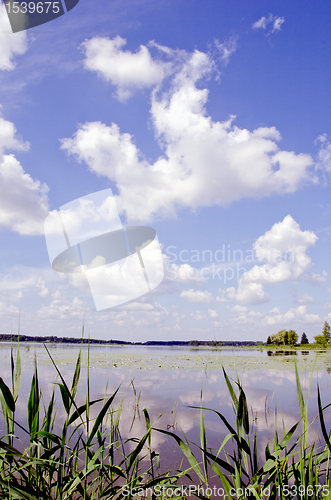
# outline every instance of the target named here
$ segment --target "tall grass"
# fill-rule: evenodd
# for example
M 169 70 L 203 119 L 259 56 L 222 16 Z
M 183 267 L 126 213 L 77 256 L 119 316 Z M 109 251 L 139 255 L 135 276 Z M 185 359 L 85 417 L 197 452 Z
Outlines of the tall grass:
M 308 396 L 304 398 L 298 372 L 296 367 L 296 384 L 301 419 L 280 437 L 276 425 L 273 442 L 267 444 L 264 451 L 265 457 L 261 464 L 257 431 L 250 421 L 247 399 L 239 378 L 231 380 L 223 368 L 225 379 L 234 412 L 234 423 L 230 423 L 220 412 L 202 406 L 189 408 L 200 413 L 200 440 L 194 447 L 185 436 L 159 428 L 152 424 L 147 409 L 142 410 L 146 430 L 142 438 L 123 438 L 119 429 L 124 402 L 119 398 L 119 388 L 112 394 L 101 399 L 90 400 L 89 369 L 87 373 L 86 402 L 79 407 L 77 403 L 77 391 L 81 373 L 81 349 L 78 355 L 72 380 L 69 386 L 55 363 L 49 350 L 45 347 L 59 377 L 56 390 L 60 393 L 64 416 L 61 422 L 55 411 L 55 388 L 49 402 L 45 406 L 39 385 L 37 362 L 35 362 L 27 408 L 27 430 L 16 421 L 15 412 L 20 389 L 21 369 L 19 346 L 15 360 L 11 349 L 11 389 L 0 377 L 0 400 L 7 433 L 0 440 L 0 499 L 30 499 L 83 500 L 157 497 L 164 499 L 177 484 L 194 484 L 200 487 L 190 492 L 201 499 L 213 497 L 212 485 L 222 489 L 230 500 L 252 498 L 268 500 L 298 498 L 305 500 L 325 498 L 331 499 L 329 488 L 331 443 L 325 417 L 328 406 L 323 407 L 320 392 L 318 388 L 318 417 L 325 445 L 319 448 L 308 443 L 308 432 L 311 425 L 308 420 Z M 183 456 L 179 470 L 162 471 L 160 455 L 152 448 L 151 437 L 154 432 L 165 434 L 173 439 Z M 204 421 L 205 412 L 213 412 L 228 432 L 219 448 L 209 444 Z M 28 436 L 29 444 L 25 449 L 15 436 L 17 427 Z M 139 415 L 139 399 L 132 381 L 135 399 L 133 419 Z M 96 417 L 91 418 L 91 407 L 99 408 Z M 157 496 L 152 490 L 159 487 Z M 134 491 L 139 491 L 139 497 L 135 496 Z
M 49 356 L 58 374 L 60 382 L 56 384 L 59 389 L 65 415 L 64 420 L 60 426 L 55 410 L 55 395 L 54 390 L 47 407 L 41 408 L 42 397 L 39 385 L 37 363 L 35 363 L 27 409 L 28 415 L 28 429 L 23 428 L 15 419 L 15 409 L 19 391 L 21 368 L 18 347 L 16 365 L 11 351 L 11 363 L 12 385 L 11 390 L 0 377 L 0 398 L 7 431 L 6 436 L 0 439 L 0 499 L 16 499 L 37 500 L 44 499 L 73 500 L 78 499 L 91 500 L 96 499 L 123 498 L 122 486 L 126 484 L 129 489 L 139 488 L 144 491 L 157 485 L 168 486 L 174 485 L 185 472 L 161 474 L 158 454 L 151 449 L 151 437 L 152 427 L 147 410 L 144 410 L 146 432 L 141 439 L 134 438 L 122 439 L 119 426 L 122 409 L 122 402 L 115 403 L 118 389 L 109 397 L 90 401 L 89 388 L 89 375 L 87 380 L 86 402 L 79 407 L 75 401 L 81 370 L 81 350 L 78 356 L 70 389 L 45 345 Z M 30 443 L 26 449 L 20 450 L 14 445 L 15 425 L 29 437 Z M 101 403 L 101 409 L 93 420 L 90 415 L 91 407 Z M 130 499 L 132 494 L 124 497 Z M 146 465 L 146 455 L 149 459 Z
M 318 387 L 318 416 L 325 445 L 317 449 L 315 444 L 308 445 L 308 432 L 311 425 L 308 421 L 308 401 L 312 378 L 310 382 L 307 398 L 304 399 L 297 368 L 295 365 L 297 396 L 302 419 L 286 432 L 283 426 L 283 435 L 280 439 L 277 429 L 277 410 L 275 410 L 275 432 L 272 446 L 269 441 L 264 450 L 265 458 L 263 465 L 259 464 L 258 447 L 258 437 L 256 429 L 250 434 L 251 427 L 246 396 L 239 380 L 231 381 L 223 368 L 224 375 L 233 406 L 236 424 L 235 429 L 219 411 L 202 407 L 189 407 L 200 411 L 200 460 L 194 456 L 191 448 L 184 452 L 197 475 L 197 483 L 201 488 L 197 489 L 199 498 L 209 498 L 215 490 L 209 487 L 209 482 L 225 493 L 230 500 L 252 498 L 260 500 L 286 499 L 299 498 L 303 500 L 331 499 L 330 472 L 330 455 L 331 449 L 330 432 L 327 432 L 324 413 L 331 404 L 322 407 L 320 392 Z M 228 431 L 220 448 L 216 450 L 208 446 L 203 415 L 204 411 L 215 413 Z M 232 452 L 225 451 L 225 446 L 232 442 Z

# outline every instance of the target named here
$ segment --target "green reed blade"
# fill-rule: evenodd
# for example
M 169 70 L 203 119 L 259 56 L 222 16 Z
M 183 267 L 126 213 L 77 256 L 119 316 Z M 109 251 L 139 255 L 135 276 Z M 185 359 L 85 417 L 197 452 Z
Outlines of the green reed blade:
M 208 477 L 207 458 L 206 452 L 207 446 L 207 441 L 205 427 L 203 415 L 203 411 L 201 408 L 200 413 L 200 441 L 202 453 L 204 470 L 205 477 L 208 482 Z M 201 398 L 202 400 L 202 396 L 201 394 Z
M 16 402 L 17 399 L 19 394 L 21 382 L 21 362 L 20 355 L 19 342 L 19 338 L 18 340 L 17 350 L 16 359 L 16 366 L 14 366 L 14 374 L 12 384 L 14 401 Z
M 150 433 L 151 427 L 151 423 L 150 419 L 149 414 L 146 408 L 144 408 L 143 411 L 145 419 L 146 429 L 147 432 L 149 432 L 148 437 L 148 443 L 150 449 L 151 447 L 151 431 Z
M 12 446 L 8 445 L 8 444 L 1 440 L 0 441 L 0 449 L 2 449 L 11 456 L 15 457 L 16 456 L 22 458 L 24 458 L 25 454 L 21 452 Z
M 11 412 L 15 412 L 15 402 L 12 394 L 9 388 L 4 382 L 2 378 L 0 376 L 0 388 L 2 392 L 3 397 L 8 407 Z
M 56 383 L 54 384 L 59 386 L 63 404 L 67 414 L 68 415 L 70 411 L 70 394 L 66 386 L 62 384 L 58 383 Z
M 159 429 L 155 429 L 155 431 L 165 434 L 172 437 L 175 440 L 182 450 L 185 456 L 188 460 L 193 469 L 197 474 L 200 479 L 200 480 L 204 481 L 205 479 L 200 467 L 191 450 L 182 439 L 177 436 L 177 435 L 165 430 Z
M 53 389 L 51 399 L 49 403 L 45 417 L 43 426 L 45 431 L 48 432 L 51 430 L 52 420 L 52 419 L 54 408 L 55 399 L 54 388 Z
M 298 372 L 297 364 L 295 361 L 295 371 L 296 381 L 297 393 L 298 397 L 299 405 L 301 416 L 304 422 L 306 420 L 305 405 L 302 390 Z
M 206 451 L 205 454 L 206 452 L 207 457 L 211 459 L 214 463 L 216 463 L 223 468 L 223 469 L 232 474 L 235 474 L 235 470 L 233 466 L 227 462 L 217 456 L 216 456 L 210 452 Z M 247 472 L 246 474 L 244 470 L 243 472 L 245 476 L 248 477 Z
M 49 357 L 50 357 L 51 361 L 59 376 L 63 385 L 66 389 L 66 394 L 68 394 L 68 396 L 72 404 L 76 409 L 77 411 L 77 407 L 75 401 L 72 397 L 68 387 L 61 373 L 56 364 L 47 347 L 45 343 L 44 346 L 47 352 Z
M 10 358 L 11 364 L 11 370 L 12 386 L 12 390 L 14 394 L 15 380 L 15 367 L 13 355 L 13 346 L 11 342 Z
M 99 467 L 96 463 L 101 451 L 100 447 L 89 461 L 88 466 L 86 471 L 82 471 L 74 480 L 70 485 L 70 486 L 67 491 L 68 498 L 70 498 L 70 495 L 76 491 L 77 487 L 82 481 L 82 480 L 87 478 L 93 471 L 98 469 Z
M 54 443 L 58 445 L 62 444 L 61 443 L 59 436 L 53 434 L 43 430 L 41 431 L 36 432 L 36 435 L 39 435 L 46 438 Z
M 30 492 L 26 492 L 24 487 L 20 488 L 19 486 L 14 486 L 7 484 L 9 483 L 0 479 L 0 484 L 2 484 L 9 493 L 11 497 L 6 497 L 11 499 L 10 500 L 14 499 L 31 500 L 41 500 L 42 497 L 41 497 L 39 493 L 38 496 L 36 496 Z M 46 498 L 45 494 L 43 497 Z
M 129 459 L 127 467 L 127 472 L 131 471 L 130 470 L 135 464 L 138 465 L 139 459 L 136 464 L 136 461 L 139 456 L 146 442 L 151 431 L 150 429 L 140 440 L 134 439 L 131 440 L 135 442 L 138 441 L 138 445 L 136 447 L 129 455 Z
M 90 411 L 89 407 L 90 395 L 90 343 L 89 345 L 90 339 L 90 335 L 88 338 L 87 363 L 87 371 L 86 392 L 86 420 L 87 434 L 89 434 L 90 424 L 90 415 L 89 417 Z M 83 334 L 84 332 L 84 323 L 83 325 Z
M 80 376 L 81 366 L 81 359 L 82 347 L 82 343 L 80 349 L 78 356 L 75 369 L 73 378 L 72 382 L 71 393 L 72 399 L 76 399 L 75 398 L 77 391 Z
M 282 440 L 278 445 L 277 448 L 281 450 L 283 450 L 290 440 L 293 435 L 299 424 L 299 422 L 295 423 L 297 424 L 294 424 Z
M 319 386 L 318 387 L 318 405 L 320 421 L 322 433 L 326 443 L 330 451 L 331 451 L 331 447 L 330 440 L 327 433 L 325 425 L 324 417 L 323 412 L 321 401 Z
M 240 391 L 238 409 L 238 413 L 240 405 L 242 409 L 242 415 L 241 419 L 243 424 L 244 430 L 246 434 L 249 434 L 249 415 L 247 403 L 246 396 L 242 388 L 240 386 Z
M 236 500 L 235 497 L 233 497 L 231 493 L 233 490 L 233 486 L 229 481 L 227 477 L 220 471 L 219 470 L 220 475 L 221 476 L 219 476 L 221 480 L 229 500 Z
M 32 441 L 34 437 L 34 433 L 39 430 L 39 411 L 40 399 L 38 378 L 36 356 L 35 359 L 35 366 L 34 373 L 31 385 L 30 394 L 28 402 L 28 421 L 30 433 L 30 440 Z
M 46 463 L 50 460 L 52 456 L 56 456 L 55 455 L 58 451 L 62 449 L 62 444 L 59 444 L 50 449 L 49 449 L 43 453 L 40 457 L 40 459 L 46 461 Z M 57 468 L 58 462 L 59 461 L 54 462 Z
M 239 404 L 238 400 L 231 383 L 229 378 L 225 371 L 224 367 L 222 367 L 223 372 L 229 392 L 235 407 L 237 411 L 238 409 L 238 404 Z
M 244 440 L 241 441 L 240 437 L 236 431 L 233 428 L 222 414 L 216 410 L 209 408 L 204 407 L 201 409 L 205 410 L 210 411 L 217 414 L 222 421 L 225 425 L 236 441 L 239 447 L 243 447 L 242 448 L 246 453 L 250 454 L 250 448 L 249 443 L 248 443 Z M 196 409 L 200 409 L 200 407 L 190 406 L 187 407 L 189 408 Z
M 100 412 L 97 417 L 95 423 L 87 441 L 86 445 L 89 446 L 91 443 L 93 438 L 96 433 L 97 430 L 102 422 L 104 417 L 115 397 L 119 389 L 118 387 L 112 396 L 111 396 L 105 404 Z
M 73 413 L 68 421 L 68 425 L 70 425 L 86 411 L 87 404 L 86 403 L 81 406 Z M 89 402 L 89 407 L 90 407 L 99 402 L 103 401 L 103 398 L 102 398 L 92 401 Z

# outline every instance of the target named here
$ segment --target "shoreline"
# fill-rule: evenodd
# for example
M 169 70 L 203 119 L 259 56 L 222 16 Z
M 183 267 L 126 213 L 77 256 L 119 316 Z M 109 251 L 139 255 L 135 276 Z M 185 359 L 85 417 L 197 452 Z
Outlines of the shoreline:
M 286 349 L 282 348 L 274 349 L 258 349 L 235 347 L 214 348 L 209 346 L 202 348 L 198 347 L 178 346 L 136 346 L 132 345 L 120 346 L 104 345 L 108 348 L 102 353 L 102 345 L 91 345 L 89 353 L 91 369 L 125 369 L 148 370 L 156 369 L 171 370 L 210 371 L 221 370 L 223 366 L 228 369 L 233 369 L 239 372 L 249 370 L 267 370 L 271 369 L 282 370 L 294 370 L 296 362 L 299 371 L 326 370 L 331 370 L 331 350 L 323 351 L 316 351 L 316 349 Z M 42 344 L 36 343 L 20 343 L 21 363 L 27 365 L 33 365 L 36 352 L 38 365 L 51 365 L 51 361 Z M 60 366 L 74 366 L 78 355 L 78 345 L 56 344 L 47 345 L 56 364 Z M 6 342 L 0 344 L 2 351 L 0 366 L 7 368 L 10 364 L 10 355 L 11 345 Z M 88 346 L 84 345 L 82 351 L 82 366 L 87 368 L 87 352 Z M 250 351 L 250 355 L 246 356 L 242 351 Z M 272 355 L 266 355 L 265 351 L 272 351 Z M 310 352 L 304 356 L 301 351 Z M 285 351 L 289 354 L 279 354 Z M 135 352 L 130 352 L 132 348 Z
M 74 347 L 92 348 L 97 347 L 134 348 L 148 348 L 169 349 L 208 350 L 217 351 L 240 350 L 269 351 L 284 351 L 289 352 L 306 351 L 331 352 L 331 344 L 324 348 L 319 345 L 313 344 L 298 344 L 293 346 L 287 345 L 262 344 L 264 345 L 240 344 L 236 343 L 223 345 L 215 345 L 215 346 L 203 344 L 196 345 L 182 344 L 168 344 L 148 341 L 144 343 L 139 342 L 103 341 L 95 340 L 89 343 L 85 338 L 83 344 L 81 340 L 76 342 L 44 341 L 34 340 L 32 337 L 31 340 L 6 340 L 0 339 L 0 345 L 9 345 L 18 346 L 34 345 L 42 346 L 45 344 L 48 346 L 59 346 Z

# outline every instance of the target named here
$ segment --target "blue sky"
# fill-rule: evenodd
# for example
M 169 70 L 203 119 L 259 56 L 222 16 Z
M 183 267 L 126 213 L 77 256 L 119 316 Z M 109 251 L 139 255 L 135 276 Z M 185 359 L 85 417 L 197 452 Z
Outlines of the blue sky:
M 284 328 L 306 333 L 311 342 L 331 318 L 330 217 L 331 128 L 330 123 L 330 3 L 326 2 L 233 0 L 223 1 L 138 1 L 81 0 L 71 12 L 51 22 L 25 32 L 12 34 L 4 7 L 0 4 L 0 257 L 0 331 L 16 330 L 20 310 L 22 334 L 79 336 L 83 320 L 91 337 L 137 341 L 173 339 L 265 340 L 268 335 Z M 50 267 L 43 226 L 48 213 L 75 199 L 108 188 L 112 189 L 123 224 L 147 225 L 156 229 L 162 248 L 166 278 L 154 291 L 120 307 L 96 312 L 89 288 L 74 276 L 57 273 Z

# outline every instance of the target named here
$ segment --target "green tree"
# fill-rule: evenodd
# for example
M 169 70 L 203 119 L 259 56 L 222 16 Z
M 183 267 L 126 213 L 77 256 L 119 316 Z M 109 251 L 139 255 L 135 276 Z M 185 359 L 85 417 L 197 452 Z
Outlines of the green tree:
M 303 333 L 301 337 L 301 345 L 308 344 L 309 344 L 309 341 L 305 333 Z
M 326 347 L 327 344 L 326 339 L 324 336 L 325 335 L 317 335 L 313 338 L 315 339 L 315 343 L 320 346 L 325 347 Z
M 268 336 L 267 340 L 266 344 L 267 342 L 267 346 L 268 345 L 272 343 L 271 338 L 272 337 Z
M 288 344 L 292 346 L 296 345 L 298 338 L 298 337 L 297 333 L 293 330 L 289 330 L 288 335 Z
M 289 332 L 286 331 L 285 335 L 284 336 L 284 344 L 287 345 L 289 344 L 288 336 Z
M 271 337 L 272 344 L 273 343 L 277 345 L 281 345 L 285 344 L 288 332 L 286 330 L 282 330 L 277 333 L 278 334 L 273 334 Z
M 326 341 L 326 344 L 329 344 L 331 336 L 330 329 L 331 331 L 330 326 L 327 321 L 325 321 L 323 329 L 322 334 Z

